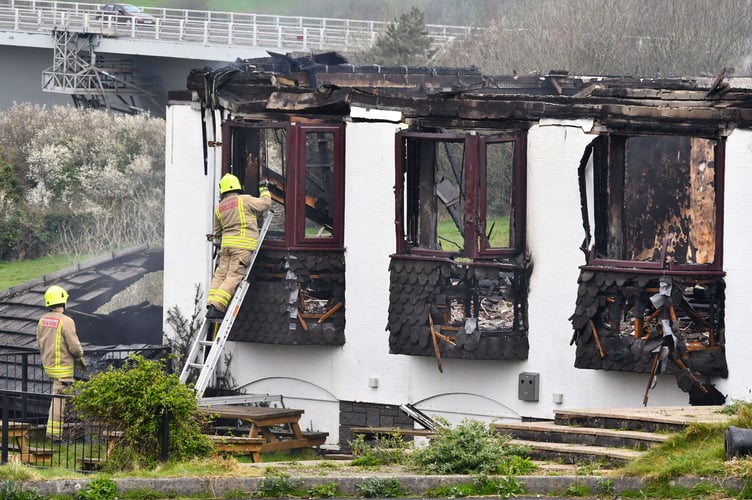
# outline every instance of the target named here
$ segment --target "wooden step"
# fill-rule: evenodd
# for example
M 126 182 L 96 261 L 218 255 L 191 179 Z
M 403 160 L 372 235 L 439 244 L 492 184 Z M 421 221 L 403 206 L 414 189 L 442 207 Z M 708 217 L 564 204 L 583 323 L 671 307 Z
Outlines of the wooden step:
M 523 440 L 560 443 L 572 443 L 584 445 L 631 448 L 643 450 L 657 444 L 662 443 L 669 439 L 669 435 L 649 432 L 630 431 L 589 427 L 580 427 L 556 424 L 552 421 L 539 421 L 535 422 L 499 422 L 494 424 L 499 433 L 510 435 L 514 438 Z
M 580 464 L 588 462 L 604 462 L 611 465 L 622 465 L 640 457 L 645 452 L 629 449 L 598 446 L 590 446 L 571 443 L 552 443 L 515 439 L 511 439 L 508 444 L 528 447 L 530 457 L 539 460 L 560 461 L 564 463 Z
M 556 410 L 554 422 L 561 425 L 568 425 L 616 429 L 637 430 L 652 432 L 660 431 L 675 432 L 680 432 L 692 423 L 728 423 L 733 416 L 721 413 L 723 406 L 680 406 L 678 407 L 658 407 L 624 408 L 561 410 Z

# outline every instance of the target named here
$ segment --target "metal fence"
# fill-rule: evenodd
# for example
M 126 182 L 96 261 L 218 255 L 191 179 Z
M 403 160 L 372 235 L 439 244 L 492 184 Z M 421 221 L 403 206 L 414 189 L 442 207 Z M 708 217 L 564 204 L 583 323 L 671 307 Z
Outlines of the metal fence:
M 133 18 L 124 23 L 111 16 L 98 16 L 99 4 L 88 3 L 29 0 L 10 0 L 8 7 L 0 6 L 0 29 L 19 31 L 46 31 L 63 30 L 132 38 L 208 44 L 275 48 L 291 51 L 334 50 L 357 51 L 370 47 L 390 23 L 366 20 L 268 15 L 239 12 L 222 12 L 161 8 L 145 8 L 144 11 L 156 17 L 154 24 L 137 23 Z M 425 29 L 437 47 L 456 39 L 469 35 L 475 27 L 428 24 Z
M 44 375 L 38 353 L 26 352 L 0 353 L 0 463 L 18 462 L 40 467 L 57 467 L 79 471 L 97 470 L 109 457 L 122 437 L 122 430 L 109 428 L 105 424 L 78 418 L 69 402 L 71 395 L 51 395 L 51 380 Z M 131 354 L 138 354 L 149 359 L 163 359 L 169 351 L 161 347 L 145 347 L 143 348 L 111 349 L 87 351 L 88 376 L 121 366 Z M 50 414 L 63 416 L 62 433 L 53 436 L 49 434 L 48 419 Z M 160 459 L 167 460 L 168 427 L 165 420 L 159 442 L 164 444 Z

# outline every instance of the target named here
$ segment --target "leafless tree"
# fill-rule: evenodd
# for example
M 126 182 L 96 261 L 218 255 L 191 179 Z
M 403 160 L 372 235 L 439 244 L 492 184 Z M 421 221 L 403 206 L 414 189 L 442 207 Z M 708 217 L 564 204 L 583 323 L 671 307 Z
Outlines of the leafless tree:
M 624 76 L 696 76 L 717 74 L 722 68 L 734 68 L 737 75 L 750 73 L 750 65 L 748 55 L 752 38 L 752 6 L 748 0 L 559 0 L 518 0 L 496 18 L 488 30 L 479 31 L 466 40 L 459 41 L 445 51 L 441 63 L 452 66 L 477 65 L 485 74 L 545 73 L 551 70 L 567 70 L 571 73 Z

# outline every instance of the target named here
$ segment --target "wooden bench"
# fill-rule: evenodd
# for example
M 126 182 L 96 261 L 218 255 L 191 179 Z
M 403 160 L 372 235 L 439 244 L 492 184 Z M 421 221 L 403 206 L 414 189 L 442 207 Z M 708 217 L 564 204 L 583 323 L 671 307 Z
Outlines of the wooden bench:
M 91 471 L 98 470 L 102 464 L 106 462 L 106 458 L 90 457 L 83 457 L 79 459 L 81 466 L 81 471 Z
M 250 437 L 226 435 L 206 435 L 214 445 L 216 451 L 220 452 L 229 453 L 236 455 L 251 455 L 255 463 L 261 462 L 261 450 L 265 440 L 263 437 Z
M 28 462 L 32 464 L 36 464 L 39 462 L 51 462 L 54 452 L 53 447 L 37 447 L 29 446 L 27 450 L 28 452 Z
M 116 446 L 122 439 L 123 435 L 123 431 L 111 430 L 105 430 L 100 432 L 100 435 L 106 440 L 106 448 L 104 456 L 99 456 L 83 457 L 79 459 L 81 466 L 81 470 L 88 471 L 98 470 L 110 457 Z

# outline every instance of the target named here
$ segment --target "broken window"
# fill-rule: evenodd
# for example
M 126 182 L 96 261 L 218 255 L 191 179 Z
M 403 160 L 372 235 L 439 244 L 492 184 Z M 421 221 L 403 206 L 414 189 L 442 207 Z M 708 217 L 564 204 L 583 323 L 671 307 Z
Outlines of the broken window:
M 720 257 L 717 253 L 721 236 L 716 203 L 719 180 L 717 160 L 720 156 L 721 142 L 701 137 L 645 135 L 637 136 L 609 135 L 598 138 L 593 144 L 593 154 L 586 167 L 592 171 L 595 232 L 592 259 L 619 266 L 621 261 L 631 266 L 651 268 L 681 268 L 703 266 L 720 269 Z
M 345 279 L 343 242 L 344 202 L 344 132 L 342 125 L 243 121 L 236 119 L 224 123 L 223 143 L 231 145 L 223 148 L 223 169 L 238 175 L 246 192 L 258 196 L 258 180 L 269 180 L 274 217 L 251 275 L 251 285 L 230 336 L 231 340 L 261 343 L 297 345 L 342 345 L 345 341 Z M 263 329 L 256 328 L 257 324 L 265 324 Z
M 589 145 L 581 162 L 579 173 L 587 265 L 581 268 L 575 313 L 571 317 L 575 332 L 573 340 L 577 345 L 575 366 L 581 368 L 629 371 L 647 374 L 644 405 L 657 375 L 664 373 L 675 375 L 679 387 L 690 394 L 690 404 L 718 404 L 722 397 L 709 381 L 713 377 L 727 377 L 728 371 L 725 356 L 725 285 L 722 268 L 722 219 L 719 207 L 723 194 L 723 140 L 683 135 L 611 134 L 599 137 Z M 594 222 L 594 235 L 590 235 L 590 221 Z
M 269 180 L 275 217 L 267 235 L 268 245 L 293 247 L 300 246 L 324 247 L 329 248 L 342 246 L 343 233 L 344 167 L 342 126 L 336 125 L 301 125 L 278 123 L 240 122 L 226 122 L 227 134 L 231 143 L 229 158 L 225 159 L 225 169 L 238 175 L 246 191 L 251 194 L 258 194 L 257 185 L 261 179 Z
M 485 135 L 473 133 L 429 133 L 407 132 L 400 134 L 402 162 L 400 176 L 402 180 L 397 187 L 398 229 L 402 235 L 397 252 L 419 254 L 442 253 L 460 257 L 479 258 L 486 256 L 519 254 L 524 241 L 525 166 L 523 137 L 493 134 Z
M 390 353 L 436 356 L 441 370 L 441 356 L 469 359 L 526 359 L 528 353 L 527 330 L 527 295 L 530 267 L 524 255 L 525 179 L 525 133 L 484 132 L 456 130 L 447 132 L 401 132 L 398 137 L 401 160 L 397 166 L 396 204 L 397 254 L 393 256 L 390 271 Z

